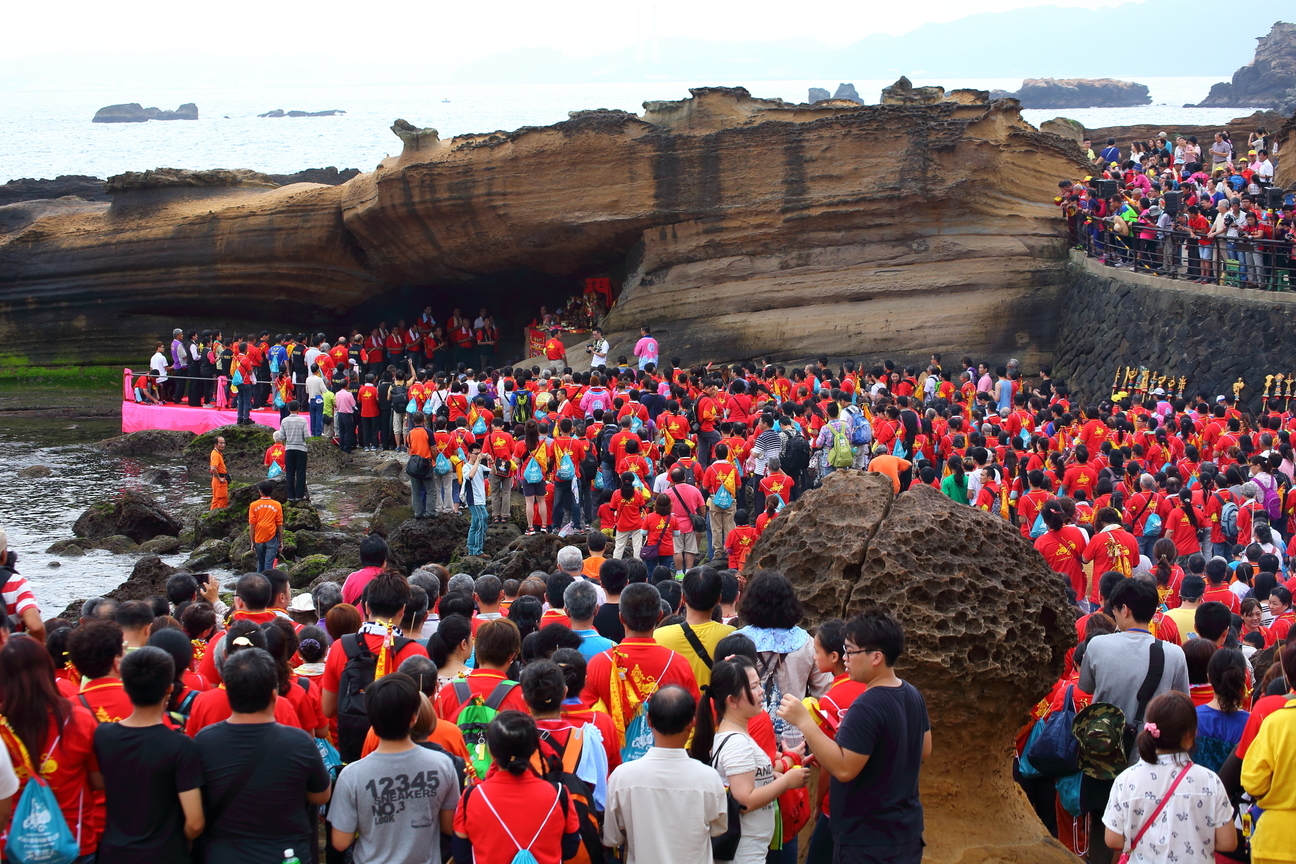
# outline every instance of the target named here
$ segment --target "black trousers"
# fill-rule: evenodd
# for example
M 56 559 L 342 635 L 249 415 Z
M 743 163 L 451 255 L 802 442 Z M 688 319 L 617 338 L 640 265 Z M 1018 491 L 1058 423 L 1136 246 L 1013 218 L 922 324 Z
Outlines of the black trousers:
M 341 413 L 336 414 L 339 432 L 340 446 L 343 452 L 350 454 L 355 446 L 356 431 L 355 412 Z
M 285 470 L 288 500 L 297 500 L 305 498 L 307 494 L 306 482 L 307 452 L 295 450 L 285 450 Z
M 362 444 L 365 448 L 376 446 L 376 439 L 379 417 L 371 417 L 361 416 L 361 436 Z

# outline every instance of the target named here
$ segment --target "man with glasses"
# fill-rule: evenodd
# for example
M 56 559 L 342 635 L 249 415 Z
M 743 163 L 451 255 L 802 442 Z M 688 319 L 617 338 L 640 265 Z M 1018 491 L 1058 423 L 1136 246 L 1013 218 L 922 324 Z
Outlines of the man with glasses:
M 822 768 L 831 775 L 830 822 L 835 862 L 842 864 L 872 864 L 876 862 L 920 864 L 923 853 L 923 814 L 919 794 L 919 770 L 933 747 L 925 701 L 916 688 L 895 676 L 894 666 L 904 647 L 904 633 L 898 621 L 882 611 L 869 611 L 849 621 L 844 631 L 845 661 L 850 679 L 869 685 L 847 711 L 834 741 L 822 732 L 800 700 L 792 694 L 784 695 L 778 715 L 801 730 L 808 746 Z

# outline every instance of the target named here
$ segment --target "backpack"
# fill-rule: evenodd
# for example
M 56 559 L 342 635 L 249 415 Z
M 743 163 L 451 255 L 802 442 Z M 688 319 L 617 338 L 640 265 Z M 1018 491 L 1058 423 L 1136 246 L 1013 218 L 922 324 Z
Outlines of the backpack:
M 6 719 L 0 717 L 0 723 L 17 746 L 21 759 L 15 767 L 25 770 L 29 779 L 14 809 L 6 841 L 5 858 L 15 864 L 70 864 L 80 855 L 81 823 L 78 822 L 76 837 L 70 831 L 55 795 L 48 782 L 33 763 L 26 749 Z M 59 733 L 49 750 L 52 755 L 59 743 L 63 729 Z
M 1078 755 L 1078 743 L 1071 730 L 1076 713 L 1073 699 L 1074 685 L 1068 685 L 1062 709 L 1049 715 L 1038 723 L 1040 731 L 1028 748 L 1027 756 L 1030 764 L 1039 775 L 1056 779 L 1079 772 Z
M 714 506 L 720 509 L 727 509 L 735 504 L 734 494 L 729 488 L 730 479 L 734 476 L 736 472 L 730 472 L 721 482 L 715 493 L 711 496 L 711 501 Z
M 556 796 L 544 818 L 541 820 L 540 827 L 536 834 L 526 846 L 521 845 L 481 788 L 471 790 L 466 795 L 474 792 L 479 795 L 495 817 L 504 832 L 518 850 L 511 860 L 511 864 L 537 864 L 537 860 L 530 850 L 538 840 L 540 834 L 548 823 L 550 818 L 562 799 L 563 788 L 560 784 L 556 791 Z M 465 795 L 464 802 L 465 809 L 468 800 Z
M 563 453 L 558 463 L 555 476 L 558 481 L 567 483 L 573 480 L 576 475 L 575 467 L 569 451 Z M 527 482 L 538 482 L 540 481 L 529 481 Z
M 805 470 L 810 464 L 810 446 L 803 436 L 795 432 L 790 432 L 781 450 L 780 459 L 781 467 L 790 475 L 794 476 Z
M 629 415 L 631 420 L 630 429 L 631 432 L 637 435 L 643 428 L 644 424 L 641 418 L 636 413 L 632 413 Z
M 838 425 L 835 429 L 830 423 L 829 428 L 834 442 L 827 455 L 828 464 L 832 467 L 838 469 L 849 468 L 854 463 L 855 455 L 851 447 L 847 434 L 843 428 L 844 424 L 839 421 Z
M 851 405 L 846 409 L 845 416 L 850 418 L 850 445 L 855 446 L 863 446 L 872 442 L 872 433 L 871 426 L 864 417 L 862 412 L 857 406 Z
M 434 464 L 434 471 L 437 476 L 443 476 L 447 475 L 451 472 L 452 468 L 451 462 L 446 457 L 443 452 L 438 452 Z
M 544 779 L 558 784 L 567 790 L 569 800 L 576 811 L 581 835 L 580 847 L 575 856 L 566 860 L 567 864 L 601 864 L 605 861 L 602 839 L 603 811 L 598 807 L 594 793 L 587 782 L 577 774 L 585 742 L 583 729 L 573 729 L 566 746 L 559 745 L 548 730 L 539 730 L 540 748 L 536 754 L 544 763 L 541 775 Z
M 1231 541 L 1236 541 L 1238 534 L 1237 522 L 1238 510 L 1238 505 L 1233 501 L 1229 501 L 1224 504 L 1220 514 L 1220 528 L 1225 537 Z
M 544 475 L 543 470 L 534 456 L 531 456 L 528 460 L 523 473 L 523 478 L 527 483 L 538 484 L 544 482 Z
M 1277 521 L 1281 518 L 1282 512 L 1282 498 L 1277 490 L 1277 482 L 1273 480 L 1273 487 L 1267 487 L 1256 478 L 1252 478 L 1263 494 L 1263 501 L 1264 507 L 1272 521 Z
M 525 389 L 515 391 L 513 414 L 513 421 L 523 423 L 533 418 L 534 410 L 534 400 L 530 391 Z
M 413 413 L 408 410 L 409 393 L 407 385 L 393 385 L 389 394 L 389 399 L 393 406 L 404 405 L 407 413 Z
M 469 753 L 469 762 L 477 778 L 484 778 L 493 760 L 487 749 L 486 732 L 490 723 L 499 713 L 502 702 L 515 687 L 519 686 L 518 682 L 506 680 L 499 683 L 485 700 L 474 694 L 466 681 L 458 680 L 453 685 L 460 709 L 454 722 L 463 734 Z
M 901 459 L 908 459 L 908 452 L 903 444 L 903 440 L 898 434 L 894 442 L 891 455 Z
M 1030 539 L 1037 539 L 1041 537 L 1047 532 L 1048 528 L 1042 517 L 1042 510 L 1036 516 L 1029 533 Z
M 487 431 L 487 427 L 483 417 L 479 412 L 471 428 L 471 432 L 475 435 L 484 435 Z
M 347 660 L 339 679 L 337 711 L 338 732 L 337 737 L 338 749 L 344 761 L 350 763 L 360 759 L 365 738 L 371 726 L 365 708 L 364 691 L 373 682 L 378 658 L 371 650 L 361 634 L 346 634 L 340 639 Z M 412 640 L 405 637 L 395 637 L 392 648 L 394 658 Z
M 601 463 L 610 465 L 615 463 L 614 455 L 611 450 L 611 440 L 618 430 L 617 427 L 608 424 L 600 431 L 596 443 Z
M 198 691 L 191 689 L 180 702 L 176 710 L 167 712 L 178 731 L 184 732 L 187 722 L 187 720 L 191 712 L 193 703 L 198 695 Z M 272 463 L 272 468 L 277 467 L 277 463 Z

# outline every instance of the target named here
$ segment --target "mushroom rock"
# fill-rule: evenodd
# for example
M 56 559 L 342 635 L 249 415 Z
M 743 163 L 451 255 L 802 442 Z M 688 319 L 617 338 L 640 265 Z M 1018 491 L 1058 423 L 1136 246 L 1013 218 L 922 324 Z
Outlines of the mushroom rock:
M 1042 122 L 1039 127 L 1041 132 L 1056 134 L 1078 143 L 1082 142 L 1085 135 L 1084 126 L 1077 121 L 1062 117 L 1058 117 Z
M 891 481 L 882 475 L 849 470 L 832 472 L 821 485 L 784 509 L 754 547 L 745 570 L 775 569 L 793 582 L 812 622 L 851 616 L 873 606 L 890 611 L 905 627 L 906 647 L 896 671 L 924 694 L 932 726 L 933 752 L 921 771 L 921 795 L 926 823 L 924 861 L 939 864 L 974 861 L 1017 862 L 1074 862 L 1074 857 L 1049 835 L 1011 775 L 1011 752 L 1015 736 L 1033 706 L 1061 674 L 1066 651 L 1075 644 L 1074 616 L 1062 581 L 1009 522 L 955 502 L 921 483 L 893 496 Z
M 410 291 L 446 300 L 469 287 L 489 306 L 495 278 L 520 273 L 578 292 L 584 276 L 615 272 L 621 293 L 604 327 L 615 353 L 624 353 L 643 321 L 650 321 L 671 356 L 720 362 L 762 354 L 802 357 L 811 345 L 820 354 L 924 359 L 931 350 L 1019 357 L 1027 368 L 1051 355 L 1066 274 L 1067 234 L 1052 202 L 1058 177 L 1083 176 L 1074 146 L 1030 127 L 1014 104 L 859 105 L 832 100 L 814 106 L 753 97 L 743 88 L 697 88 L 683 101 L 645 103 L 643 112 L 585 111 L 552 126 L 441 139 L 434 131 L 396 122 L 403 153 L 339 186 L 274 186 L 251 176 L 225 186 L 137 189 L 116 181 L 110 212 L 55 213 L 0 236 L 0 326 L 9 352 L 36 362 L 101 362 L 103 357 L 146 356 L 158 332 L 169 332 L 177 319 L 215 321 L 228 329 L 325 328 L 408 314 Z M 229 296 L 240 296 L 257 321 L 230 321 Z M 525 312 L 530 294 L 498 302 Z M 142 206 L 118 206 L 118 195 L 137 196 Z M 970 317 L 967 308 L 994 310 Z
M 943 87 L 937 86 L 927 86 L 915 88 L 907 77 L 902 75 L 894 84 L 884 88 L 881 92 L 881 102 L 885 105 L 924 105 L 935 104 L 945 100 L 945 91 Z
M 1296 24 L 1279 21 L 1275 23 L 1267 35 L 1259 38 L 1255 56 L 1252 61 L 1235 72 L 1230 82 L 1221 82 L 1213 85 L 1207 97 L 1196 107 L 1223 107 L 1254 106 L 1277 110 L 1287 115 L 1296 110 Z

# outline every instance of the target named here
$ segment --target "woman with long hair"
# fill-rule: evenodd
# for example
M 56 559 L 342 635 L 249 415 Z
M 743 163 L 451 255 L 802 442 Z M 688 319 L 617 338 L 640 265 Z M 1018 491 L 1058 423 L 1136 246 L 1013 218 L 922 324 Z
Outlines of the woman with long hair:
M 620 560 L 628 544 L 632 547 L 634 558 L 638 557 L 644 542 L 641 530 L 644 516 L 644 508 L 652 500 L 652 493 L 642 485 L 636 485 L 636 474 L 626 471 L 620 475 L 620 486 L 613 494 L 609 503 L 616 516 L 616 527 L 613 557 Z
M 528 420 L 524 427 L 523 440 L 516 445 L 515 452 L 519 481 L 522 487 L 528 528 L 526 532 L 527 536 L 545 532 L 549 529 L 549 516 L 546 505 L 546 482 L 552 477 L 554 465 L 552 444 L 541 438 L 538 423 L 534 420 Z
M 94 791 L 104 789 L 102 775 L 90 768 L 95 765 L 93 743 L 97 720 L 87 709 L 64 698 L 56 687 L 53 660 L 43 646 L 34 639 L 11 637 L 0 650 L 0 678 L 4 683 L 0 691 L 0 735 L 19 780 L 19 787 L 12 800 L 19 800 L 30 778 L 39 774 L 53 792 L 67 827 L 80 841 L 80 856 L 91 856 L 97 847 L 101 825 L 95 817 Z
M 1091 592 L 1086 584 L 1086 576 L 1082 561 L 1082 555 L 1087 543 L 1083 532 L 1073 525 L 1068 525 L 1063 507 L 1057 499 L 1046 501 L 1040 513 L 1047 530 L 1034 541 L 1035 549 L 1040 552 L 1049 568 L 1064 577 L 1074 592 L 1078 601 L 1090 596 Z
M 747 657 L 739 655 L 713 664 L 710 687 L 698 705 L 690 756 L 714 767 L 743 811 L 741 815 L 742 835 L 733 861 L 737 864 L 764 864 L 774 834 L 777 798 L 785 791 L 802 787 L 807 783 L 808 769 L 794 766 L 782 775 L 776 772 L 773 763 L 748 732 L 749 721 L 761 713 L 764 694 L 756 669 Z
M 431 659 L 437 668 L 439 687 L 448 685 L 459 679 L 466 678 L 470 670 L 466 664 L 473 652 L 473 638 L 471 621 L 461 616 L 451 615 L 441 621 L 436 632 L 429 638 L 427 648 Z
M 1174 540 L 1169 537 L 1162 537 L 1155 541 L 1152 550 L 1152 557 L 1159 601 L 1171 609 L 1180 606 L 1179 591 L 1184 575 L 1182 568 L 1176 563 L 1178 559 L 1178 551 Z
M 1169 540 L 1174 544 L 1179 564 L 1184 566 L 1191 555 L 1199 553 L 1201 548 L 1201 532 L 1206 518 L 1194 504 L 1191 488 L 1181 488 L 1174 500 L 1174 506 L 1166 519 L 1164 540 Z
M 941 482 L 941 492 L 951 499 L 962 504 L 968 504 L 968 486 L 962 457 L 956 454 L 950 456 L 946 463 L 948 472 Z
M 1193 751 L 1194 761 L 1218 773 L 1241 739 L 1250 713 L 1243 709 L 1251 703 L 1247 691 L 1249 679 L 1249 666 L 1241 651 L 1221 648 L 1213 653 L 1208 663 L 1207 672 L 1213 695 L 1209 703 L 1196 707 L 1198 727 L 1196 746 Z

